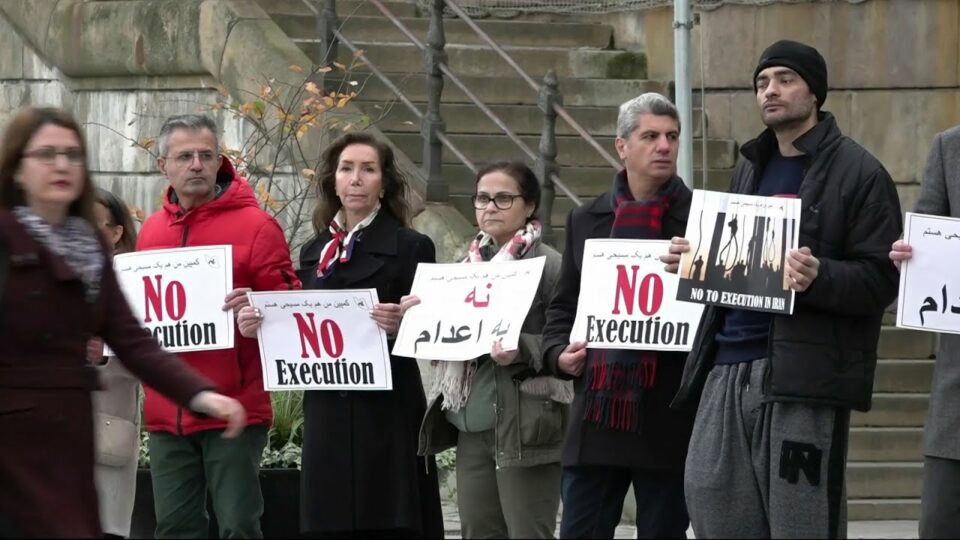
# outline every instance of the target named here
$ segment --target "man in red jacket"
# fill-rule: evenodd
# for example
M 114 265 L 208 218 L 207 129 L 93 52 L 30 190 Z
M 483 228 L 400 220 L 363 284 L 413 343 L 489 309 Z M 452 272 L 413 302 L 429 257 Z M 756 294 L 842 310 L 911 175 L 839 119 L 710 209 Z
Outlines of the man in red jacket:
M 222 538 L 262 538 L 260 519 L 264 507 L 258 478 L 260 461 L 272 419 L 271 397 L 264 390 L 257 341 L 241 337 L 237 331 L 233 349 L 183 353 L 181 359 L 214 382 L 220 392 L 241 402 L 247 411 L 247 428 L 240 437 L 231 440 L 223 439 L 224 421 L 193 416 L 149 388 L 145 388 L 145 425 L 150 434 L 149 446 L 157 526 L 156 538 L 194 538 L 207 537 L 206 494 L 209 489 Z M 232 245 L 234 289 L 227 295 L 223 309 L 238 310 L 247 303 L 246 293 L 252 290 L 283 290 L 301 288 L 290 261 L 289 249 L 280 225 L 261 209 L 251 187 L 218 151 L 217 125 L 209 116 L 179 115 L 166 120 L 158 137 L 158 167 L 170 181 L 162 208 L 144 222 L 138 240 L 138 250 L 144 250 L 211 245 Z

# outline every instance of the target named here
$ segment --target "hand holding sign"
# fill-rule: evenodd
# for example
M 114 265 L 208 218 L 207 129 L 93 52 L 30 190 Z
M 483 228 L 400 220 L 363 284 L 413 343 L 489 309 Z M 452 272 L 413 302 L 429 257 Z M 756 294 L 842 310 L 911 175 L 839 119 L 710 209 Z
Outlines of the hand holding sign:
M 804 292 L 818 276 L 818 271 L 820 263 L 818 259 L 812 255 L 811 250 L 807 247 L 803 247 L 798 250 L 791 250 L 788 255 L 786 262 L 786 273 L 790 281 L 790 287 L 797 292 Z
M 903 262 L 912 259 L 912 248 L 906 241 L 901 239 L 896 241 L 892 246 L 888 257 L 893 261 L 899 270 Z
M 252 289 L 248 287 L 244 288 L 238 288 L 234 289 L 227 294 L 224 300 L 225 303 L 222 308 L 223 311 L 228 311 L 233 310 L 236 314 L 245 306 L 249 305 L 249 300 L 246 294 L 252 291 Z
M 502 343 L 501 339 L 493 342 L 492 348 L 490 354 L 492 359 L 500 366 L 506 366 L 512 364 L 518 356 L 520 350 L 516 349 L 507 351 L 503 349 Z
M 262 323 L 263 318 L 260 310 L 248 305 L 241 308 L 237 315 L 238 329 L 242 336 L 249 338 L 255 338 Z
M 668 249 L 668 254 L 660 256 L 660 260 L 665 264 L 664 271 L 675 274 L 678 272 L 680 260 L 682 255 L 690 250 L 689 241 L 684 238 L 678 237 L 672 237 L 670 245 Z
M 587 351 L 587 341 L 576 341 L 567 345 L 564 350 L 559 356 L 558 363 L 558 368 L 565 373 L 575 376 L 580 376 L 584 368 Z

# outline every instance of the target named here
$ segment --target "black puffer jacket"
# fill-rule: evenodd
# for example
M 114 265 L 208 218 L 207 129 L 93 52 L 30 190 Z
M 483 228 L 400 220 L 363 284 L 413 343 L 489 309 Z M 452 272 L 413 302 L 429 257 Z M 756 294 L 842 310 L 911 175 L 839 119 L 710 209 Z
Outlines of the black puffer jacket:
M 794 401 L 823 403 L 865 411 L 870 409 L 882 313 L 898 294 L 898 271 L 888 258 L 889 248 L 902 234 L 902 219 L 897 191 L 891 178 L 880 162 L 852 139 L 842 135 L 831 113 L 821 112 L 818 124 L 794 142 L 794 146 L 809 157 L 799 193 L 802 203 L 799 245 L 808 247 L 820 261 L 819 274 L 807 291 L 797 294 L 793 316 L 774 316 L 768 346 L 769 367 L 763 386 L 766 401 Z M 697 403 L 708 374 L 714 364 L 716 349 L 715 337 L 722 324 L 721 309 L 709 306 L 704 312 L 673 406 Z M 731 192 L 752 194 L 778 142 L 771 130 L 766 130 L 756 139 L 744 145 L 731 182 Z

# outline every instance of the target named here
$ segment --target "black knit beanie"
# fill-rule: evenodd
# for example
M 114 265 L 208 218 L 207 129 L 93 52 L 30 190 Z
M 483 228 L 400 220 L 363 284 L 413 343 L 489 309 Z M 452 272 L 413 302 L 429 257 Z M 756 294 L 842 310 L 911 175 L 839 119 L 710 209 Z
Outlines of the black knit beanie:
M 816 96 L 818 110 L 822 107 L 827 95 L 827 69 L 825 61 L 821 54 L 814 48 L 796 41 L 780 40 L 771 45 L 762 53 L 753 77 L 754 92 L 757 92 L 756 79 L 758 74 L 767 67 L 782 66 L 793 70 L 806 82 L 812 93 Z

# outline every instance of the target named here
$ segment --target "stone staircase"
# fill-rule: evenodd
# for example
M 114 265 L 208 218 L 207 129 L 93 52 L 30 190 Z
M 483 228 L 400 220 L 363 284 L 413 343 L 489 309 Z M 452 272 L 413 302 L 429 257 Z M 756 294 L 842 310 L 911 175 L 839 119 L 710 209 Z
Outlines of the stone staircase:
M 646 59 L 644 54 L 614 49 L 613 28 L 597 23 L 481 20 L 477 22 L 539 83 L 549 68 L 557 72 L 565 106 L 572 116 L 613 155 L 617 108 L 623 102 L 649 90 L 668 94 L 669 82 L 646 80 Z M 528 146 L 537 151 L 543 121 L 535 92 L 461 20 L 446 18 L 444 27 L 449 66 Z M 423 111 L 427 107 L 422 53 L 373 6 L 362 0 L 336 2 L 343 32 Z M 449 138 L 475 163 L 503 159 L 530 159 L 452 83 L 445 81 L 441 111 Z M 378 79 L 359 68 L 353 75 L 363 86 L 356 103 L 414 162 L 421 163 L 422 141 L 419 122 Z M 614 170 L 561 119 L 557 120 L 557 145 L 561 179 L 585 201 L 609 189 Z M 264 1 L 260 4 L 312 59 L 316 54 L 316 21 L 300 1 Z M 469 199 L 473 192 L 474 177 L 451 152 L 443 150 L 444 174 L 450 184 L 451 202 L 473 224 L 475 215 Z M 736 158 L 736 144 L 731 140 L 707 139 L 711 184 L 724 190 Z M 417 13 L 415 4 L 395 0 L 384 2 L 420 39 L 425 41 L 429 20 Z M 574 203 L 558 194 L 550 219 L 556 231 L 556 244 L 562 247 L 565 218 Z M 348 65 L 352 55 L 341 46 L 340 61 Z M 695 141 L 695 164 L 700 165 L 701 140 Z
M 922 469 L 921 441 L 932 371 L 934 335 L 887 327 L 882 331 L 873 410 L 866 414 L 856 413 L 852 415 L 848 471 L 849 520 L 917 519 Z M 668 81 L 646 80 L 645 58 L 642 54 L 616 50 L 612 27 L 591 23 L 482 20 L 477 22 L 538 82 L 551 67 L 557 71 L 566 109 L 612 154 L 618 104 L 647 91 L 669 92 Z M 543 120 L 535 93 L 460 20 L 444 20 L 450 66 L 472 91 L 536 151 Z M 341 0 L 336 3 L 343 31 L 423 111 L 427 101 L 422 54 L 372 5 L 362 0 Z M 530 160 L 450 82 L 446 80 L 441 110 L 449 137 L 475 162 L 512 158 Z M 418 121 L 377 78 L 359 70 L 351 76 L 363 86 L 357 103 L 405 154 L 420 164 L 422 140 Z M 557 119 L 558 153 L 561 179 L 585 201 L 607 190 L 614 170 L 561 119 Z M 261 5 L 300 47 L 313 59 L 316 55 L 316 22 L 300 0 L 260 0 Z M 738 153 L 735 141 L 707 138 L 707 189 L 725 190 Z M 443 171 L 449 183 L 452 202 L 471 223 L 475 214 L 469 200 L 475 181 L 470 171 L 445 149 Z M 423 41 L 429 24 L 410 2 L 385 0 L 385 4 Z M 574 204 L 558 193 L 551 219 L 562 248 L 564 219 Z M 695 119 L 695 186 L 704 187 L 701 169 L 702 129 Z M 341 46 L 340 61 L 348 65 L 352 55 Z
M 875 381 L 873 407 L 869 413 L 854 413 L 851 418 L 851 429 L 848 463 L 849 520 L 918 519 L 922 476 L 922 435 L 926 414 L 934 362 L 931 358 L 935 351 L 935 334 L 884 326 L 879 345 L 879 361 Z

